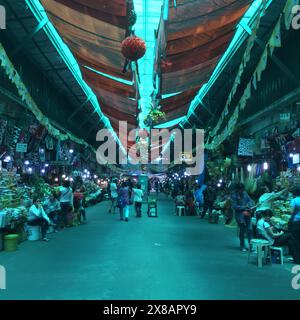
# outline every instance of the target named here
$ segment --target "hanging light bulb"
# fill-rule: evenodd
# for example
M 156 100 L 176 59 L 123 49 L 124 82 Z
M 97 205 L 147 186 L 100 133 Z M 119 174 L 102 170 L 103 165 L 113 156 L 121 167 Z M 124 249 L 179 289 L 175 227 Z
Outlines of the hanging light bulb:
M 28 169 L 29 174 L 30 172 L 31 174 L 33 170 L 30 166 Z
M 65 179 L 66 177 L 65 173 L 64 175 L 63 173 L 62 178 Z
M 247 167 L 247 171 L 250 172 L 252 171 L 252 166 L 249 164 Z
M 6 156 L 3 161 L 7 163 L 11 161 L 11 156 Z
M 73 148 L 72 150 L 71 148 L 69 151 L 70 154 L 73 154 L 74 152 Z
M 47 167 L 49 167 L 49 164 L 46 163 L 44 166 Z
M 267 162 L 266 161 L 263 165 L 263 169 L 266 170 L 268 170 L 269 166 Z
M 58 182 L 58 178 L 55 178 L 55 182 Z
M 29 165 L 30 163 L 27 159 L 24 163 L 25 165 Z
M 41 172 L 43 175 L 45 173 L 45 169 L 42 169 Z

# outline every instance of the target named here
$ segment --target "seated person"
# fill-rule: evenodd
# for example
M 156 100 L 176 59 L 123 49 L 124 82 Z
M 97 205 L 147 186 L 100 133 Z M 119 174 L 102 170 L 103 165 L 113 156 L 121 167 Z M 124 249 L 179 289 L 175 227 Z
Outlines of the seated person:
M 58 200 L 58 195 L 54 192 L 52 192 L 52 193 L 44 203 L 43 206 L 46 213 L 50 219 L 53 224 L 55 224 L 55 231 L 57 231 L 57 228 L 60 222 L 60 212 L 61 210 L 60 203 Z
M 49 225 L 53 225 L 52 224 L 49 218 L 46 214 L 41 204 L 40 200 L 36 195 L 33 200 L 33 204 L 30 208 L 28 214 L 28 225 L 31 226 L 39 226 L 41 227 L 42 239 L 44 241 L 49 241 L 49 240 L 46 236 L 47 231 L 49 227 Z
M 290 254 L 291 254 L 296 264 L 300 264 L 300 249 L 293 235 L 288 232 L 284 233 L 283 231 L 279 232 L 275 231 L 273 227 L 271 226 L 270 221 L 273 214 L 269 209 L 265 211 L 261 211 L 261 215 L 262 217 L 258 220 L 257 225 L 257 234 L 263 239 L 267 240 L 273 246 L 279 247 L 288 246 Z

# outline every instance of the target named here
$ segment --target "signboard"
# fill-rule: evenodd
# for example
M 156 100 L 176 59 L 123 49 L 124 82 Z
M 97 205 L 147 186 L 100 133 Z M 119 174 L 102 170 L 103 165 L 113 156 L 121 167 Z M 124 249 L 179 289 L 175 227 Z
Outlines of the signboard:
M 255 142 L 253 139 L 240 138 L 238 149 L 238 156 L 242 156 L 251 157 L 253 156 L 253 149 Z
M 16 146 L 16 152 L 25 153 L 27 152 L 27 144 L 22 143 L 18 143 Z
M 141 187 L 144 192 L 145 195 L 148 191 L 148 176 L 146 175 L 140 175 L 138 179 L 138 180 L 141 185 Z
M 290 121 L 290 115 L 291 117 L 290 113 L 281 113 L 280 116 L 280 121 Z

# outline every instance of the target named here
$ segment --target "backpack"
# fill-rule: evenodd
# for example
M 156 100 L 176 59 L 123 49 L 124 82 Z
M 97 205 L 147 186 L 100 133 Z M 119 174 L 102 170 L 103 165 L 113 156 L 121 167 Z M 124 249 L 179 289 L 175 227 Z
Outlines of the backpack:
M 125 197 L 119 196 L 117 200 L 117 207 L 122 209 L 123 208 L 126 206 L 126 202 L 124 198 Z

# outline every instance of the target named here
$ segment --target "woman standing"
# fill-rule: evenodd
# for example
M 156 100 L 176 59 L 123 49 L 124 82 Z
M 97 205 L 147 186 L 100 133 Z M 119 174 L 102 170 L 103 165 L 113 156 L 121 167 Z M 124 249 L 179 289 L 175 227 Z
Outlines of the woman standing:
M 126 182 L 123 182 L 120 189 L 118 193 L 118 206 L 120 210 L 120 220 L 124 220 L 124 215 L 125 217 L 125 221 L 128 222 L 129 214 L 130 196 L 129 188 Z
M 62 214 L 62 219 L 64 226 L 65 226 L 69 225 L 68 220 L 68 216 L 73 210 L 74 212 L 73 197 L 73 191 L 71 187 L 70 186 L 70 182 L 68 181 L 64 181 L 63 185 L 61 186 L 59 190 L 60 192 L 60 202 Z
M 141 188 L 141 184 L 137 184 L 137 187 L 135 188 L 133 188 L 134 197 L 133 201 L 134 200 L 136 215 L 137 217 L 141 217 L 142 216 L 142 212 L 141 207 L 142 209 L 142 203 L 144 194 L 142 189 Z
M 117 179 L 113 179 L 110 185 L 110 190 L 111 202 L 111 206 L 109 210 L 109 213 L 113 213 L 114 215 L 116 206 L 118 195 L 118 190 L 116 182 L 117 182 Z

